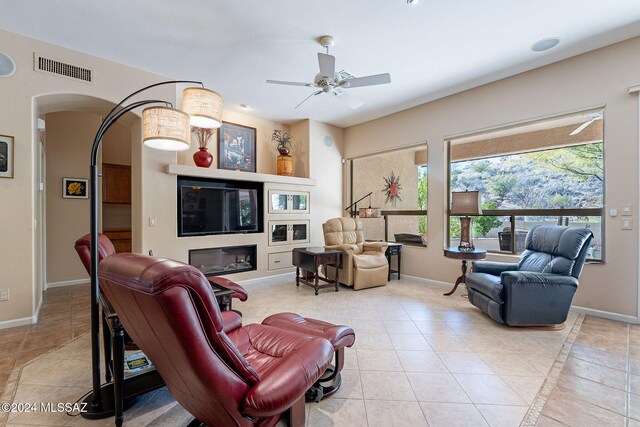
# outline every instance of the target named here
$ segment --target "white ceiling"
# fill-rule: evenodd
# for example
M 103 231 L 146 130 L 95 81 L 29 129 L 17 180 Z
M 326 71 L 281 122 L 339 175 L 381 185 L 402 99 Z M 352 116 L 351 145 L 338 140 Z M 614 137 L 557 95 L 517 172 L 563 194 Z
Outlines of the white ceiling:
M 406 0 L 317 0 L 195 0 L 180 2 L 173 0 L 56 0 L 0 0 L 0 28 L 157 73 L 171 78 L 200 80 L 223 95 L 226 109 L 239 111 L 242 103 L 254 106 L 252 114 L 277 121 L 289 122 L 306 117 L 344 127 L 359 123 L 636 36 L 640 34 L 640 0 L 424 0 L 416 7 L 407 6 Z M 338 43 L 329 52 L 336 56 L 336 67 L 357 76 L 389 72 L 393 81 L 389 85 L 348 89 L 366 103 L 355 112 L 329 95 L 316 96 L 301 112 L 292 108 L 312 92 L 314 88 L 270 85 L 265 83 L 266 79 L 311 82 L 318 69 L 316 53 L 323 51 L 316 39 L 325 34 L 332 34 Z M 561 43 L 550 51 L 535 53 L 529 49 L 533 43 L 546 37 L 560 37 Z

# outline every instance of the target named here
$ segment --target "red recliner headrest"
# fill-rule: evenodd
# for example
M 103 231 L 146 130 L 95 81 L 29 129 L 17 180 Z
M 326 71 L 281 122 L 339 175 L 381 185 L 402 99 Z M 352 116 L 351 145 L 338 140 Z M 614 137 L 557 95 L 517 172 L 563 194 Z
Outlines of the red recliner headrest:
M 79 256 L 81 261 L 89 274 L 90 272 L 90 234 L 88 234 L 78 239 L 75 243 L 75 249 Z M 109 238 L 102 234 L 98 234 L 98 262 L 107 257 L 115 254 L 116 252 L 112 243 Z

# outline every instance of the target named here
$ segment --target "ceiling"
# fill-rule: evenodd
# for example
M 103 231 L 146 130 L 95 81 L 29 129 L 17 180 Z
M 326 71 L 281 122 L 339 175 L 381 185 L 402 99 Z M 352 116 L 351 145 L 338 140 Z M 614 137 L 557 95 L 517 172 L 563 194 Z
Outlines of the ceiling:
M 224 97 L 226 110 L 242 111 L 240 104 L 252 105 L 251 114 L 276 121 L 288 122 L 308 118 L 345 127 L 363 122 L 636 36 L 640 34 L 640 3 L 636 0 L 538 0 L 534 1 L 494 0 L 422 0 L 417 7 L 408 6 L 405 0 L 326 0 L 319 2 L 295 0 L 193 0 L 181 3 L 167 0 L 106 1 L 88 0 L 1 0 L 0 28 L 177 79 L 201 80 Z M 293 110 L 300 101 L 313 92 L 313 88 L 265 84 L 266 79 L 312 82 L 318 70 L 316 53 L 324 51 L 316 40 L 325 33 L 335 36 L 336 46 L 329 51 L 336 57 L 336 69 L 345 70 L 357 77 L 387 72 L 391 74 L 392 84 L 349 89 L 350 93 L 364 101 L 364 105 L 355 111 L 328 95 L 314 97 L 303 110 Z M 560 44 L 547 52 L 531 52 L 530 45 L 547 37 L 560 37 Z

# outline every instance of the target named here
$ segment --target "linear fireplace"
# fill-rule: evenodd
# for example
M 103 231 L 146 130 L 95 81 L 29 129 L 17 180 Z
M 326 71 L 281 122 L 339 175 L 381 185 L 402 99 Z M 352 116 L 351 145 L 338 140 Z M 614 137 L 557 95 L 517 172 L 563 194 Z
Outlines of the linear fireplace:
M 223 275 L 247 271 L 257 270 L 256 256 L 257 252 L 257 245 L 245 245 L 243 246 L 235 246 L 189 250 L 189 264 L 196 267 L 204 274 L 208 276 Z

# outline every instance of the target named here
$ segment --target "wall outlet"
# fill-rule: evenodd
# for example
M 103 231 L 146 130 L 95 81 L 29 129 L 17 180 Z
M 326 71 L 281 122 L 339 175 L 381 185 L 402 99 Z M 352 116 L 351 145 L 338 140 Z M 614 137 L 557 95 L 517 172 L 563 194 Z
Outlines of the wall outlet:
M 632 228 L 632 219 L 630 218 L 623 218 L 622 223 L 622 225 L 621 229 L 624 230 L 631 230 Z
M 0 289 L 0 301 L 8 301 L 9 299 L 9 289 Z

